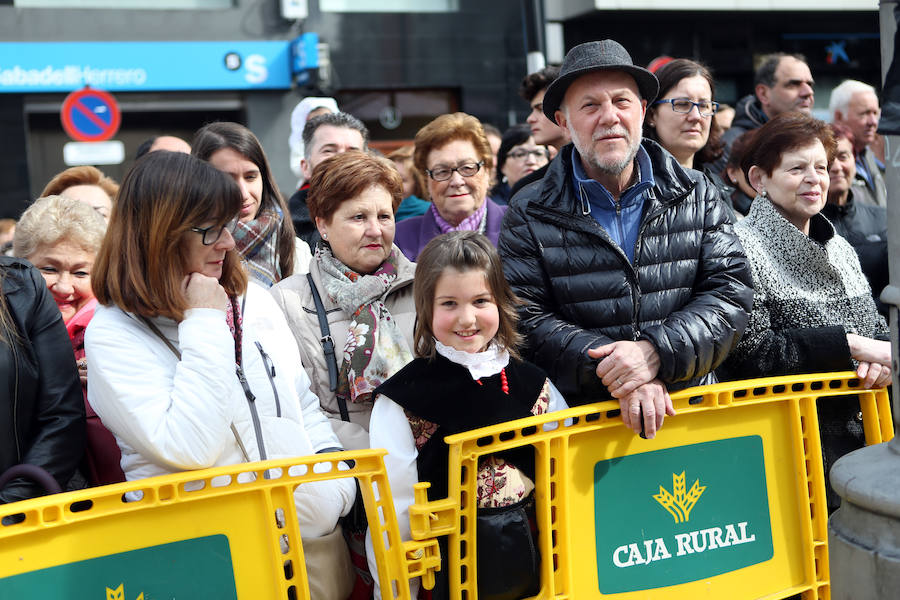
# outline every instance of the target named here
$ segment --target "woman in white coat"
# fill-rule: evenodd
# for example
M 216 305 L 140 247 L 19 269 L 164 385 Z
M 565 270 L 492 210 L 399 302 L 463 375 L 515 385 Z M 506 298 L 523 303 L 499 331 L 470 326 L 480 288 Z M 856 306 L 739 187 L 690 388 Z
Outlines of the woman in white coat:
M 141 159 L 125 177 L 104 243 L 97 256 L 92 281 L 100 304 L 86 334 L 86 352 L 90 358 L 89 401 L 116 438 L 122 453 L 121 465 L 128 480 L 188 470 L 339 450 L 339 442 L 310 388 L 297 348 L 281 313 L 266 290 L 246 280 L 231 232 L 243 199 L 233 180 L 200 159 L 183 153 L 154 152 Z M 313 598 L 345 598 L 354 580 L 337 520 L 351 508 L 356 494 L 352 478 L 299 485 L 294 495 L 306 555 L 313 589 L 320 583 L 331 591 L 313 591 Z

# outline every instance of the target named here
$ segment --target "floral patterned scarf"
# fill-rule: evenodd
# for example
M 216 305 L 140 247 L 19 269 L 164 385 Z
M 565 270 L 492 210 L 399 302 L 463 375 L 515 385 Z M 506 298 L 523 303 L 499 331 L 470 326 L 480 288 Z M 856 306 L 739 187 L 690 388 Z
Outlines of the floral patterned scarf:
M 236 249 L 242 257 L 250 275 L 266 287 L 270 287 L 280 280 L 282 276 L 277 254 L 278 232 L 284 217 L 279 207 L 275 206 L 271 208 L 261 209 L 256 218 L 245 223 L 238 223 L 232 234 L 236 243 Z
M 321 268 L 323 284 L 330 299 L 350 316 L 348 335 L 342 354 L 343 358 L 338 378 L 337 396 L 354 403 L 371 402 L 374 389 L 413 359 L 405 339 L 384 302 L 385 298 L 397 276 L 396 248 L 392 250 L 389 256 L 374 273 L 367 275 L 357 273 L 335 258 L 328 243 L 320 240 L 316 249 L 316 258 Z

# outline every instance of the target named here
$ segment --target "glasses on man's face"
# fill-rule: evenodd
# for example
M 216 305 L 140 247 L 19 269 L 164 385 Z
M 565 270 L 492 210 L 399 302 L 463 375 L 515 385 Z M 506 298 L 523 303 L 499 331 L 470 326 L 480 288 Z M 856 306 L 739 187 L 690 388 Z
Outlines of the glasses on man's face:
M 536 160 L 540 160 L 547 157 L 546 150 L 540 149 L 527 150 L 522 149 L 509 152 L 506 157 L 516 160 L 525 160 L 528 156 L 532 157 Z
M 233 232 L 238 222 L 238 218 L 237 216 L 223 225 L 214 225 L 205 228 L 189 227 L 190 231 L 201 234 L 201 240 L 202 244 L 207 246 L 215 244 L 219 240 L 226 229 L 230 232 Z
M 484 163 L 483 161 L 472 163 L 466 163 L 453 168 L 444 166 L 438 166 L 433 169 L 425 171 L 428 176 L 436 182 L 440 182 L 448 180 L 452 177 L 453 172 L 458 172 L 462 177 L 466 178 L 474 176 L 480 170 Z
M 697 106 L 700 116 L 707 117 L 713 116 L 717 111 L 719 106 L 717 102 L 703 100 L 696 102 L 686 98 L 677 98 L 671 99 L 658 100 L 654 104 L 668 103 L 674 112 L 679 113 L 686 114 L 690 113 L 693 108 Z

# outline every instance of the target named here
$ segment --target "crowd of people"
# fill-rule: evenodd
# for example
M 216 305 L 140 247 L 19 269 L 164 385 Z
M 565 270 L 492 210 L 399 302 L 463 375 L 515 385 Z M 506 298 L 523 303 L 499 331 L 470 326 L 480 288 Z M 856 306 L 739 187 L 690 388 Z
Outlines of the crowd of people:
M 714 75 L 701 63 L 684 58 L 654 61 L 653 71 L 635 64 L 626 49 L 611 39 L 574 46 L 561 64 L 526 76 L 518 92 L 531 109 L 527 121 L 500 134 L 465 112 L 439 115 L 418 132 L 413 143 L 384 157 L 369 149 L 369 130 L 330 98 L 306 98 L 293 113 L 290 149 L 298 186 L 288 198 L 277 188 L 263 147 L 251 131 L 238 123 L 208 123 L 188 142 L 167 135 L 143 143 L 121 186 L 93 167 L 70 168 L 54 177 L 16 224 L 9 256 L 0 259 L 0 366 L 8 375 L 0 472 L 21 463 L 42 467 L 63 490 L 266 459 L 372 447 L 389 449 L 385 461 L 403 537 L 409 537 L 408 511 L 417 481 L 431 481 L 430 498 L 446 496 L 448 434 L 608 399 L 618 400 L 624 426 L 652 439 L 675 412 L 669 392 L 720 380 L 855 369 L 863 388 L 883 387 L 891 382 L 891 351 L 878 294 L 887 281 L 884 162 L 875 143 L 879 109 L 874 87 L 848 80 L 831 93 L 831 125 L 813 118 L 814 80 L 802 55 L 774 54 L 761 61 L 753 93 L 737 102 L 732 123 L 720 122 Z M 540 557 L 533 551 L 534 456 L 514 452 L 485 458 L 477 471 L 479 568 L 501 574 L 479 580 L 479 598 L 524 598 L 537 590 Z M 314 599 L 380 597 L 373 554 L 362 529 L 344 530 L 358 494 L 351 479 L 299 485 L 294 495 Z M 864 443 L 857 400 L 849 396 L 830 404 L 820 418 L 826 464 Z M 18 476 L 0 491 L 0 503 L 41 495 L 38 485 Z M 446 577 L 439 576 L 432 598 L 447 598 Z M 366 549 L 375 587 L 364 577 Z

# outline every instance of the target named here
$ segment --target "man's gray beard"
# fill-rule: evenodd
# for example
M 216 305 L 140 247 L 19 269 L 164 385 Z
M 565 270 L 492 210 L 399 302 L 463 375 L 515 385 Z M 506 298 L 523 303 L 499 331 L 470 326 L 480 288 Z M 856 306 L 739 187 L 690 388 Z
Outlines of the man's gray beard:
M 640 145 L 641 138 L 639 136 L 631 140 L 627 154 L 619 161 L 614 162 L 608 161 L 601 161 L 599 157 L 593 152 L 593 138 L 590 145 L 584 149 L 576 132 L 570 130 L 570 134 L 574 145 L 582 159 L 586 161 L 591 167 L 606 175 L 617 176 L 621 174 L 634 160 Z

